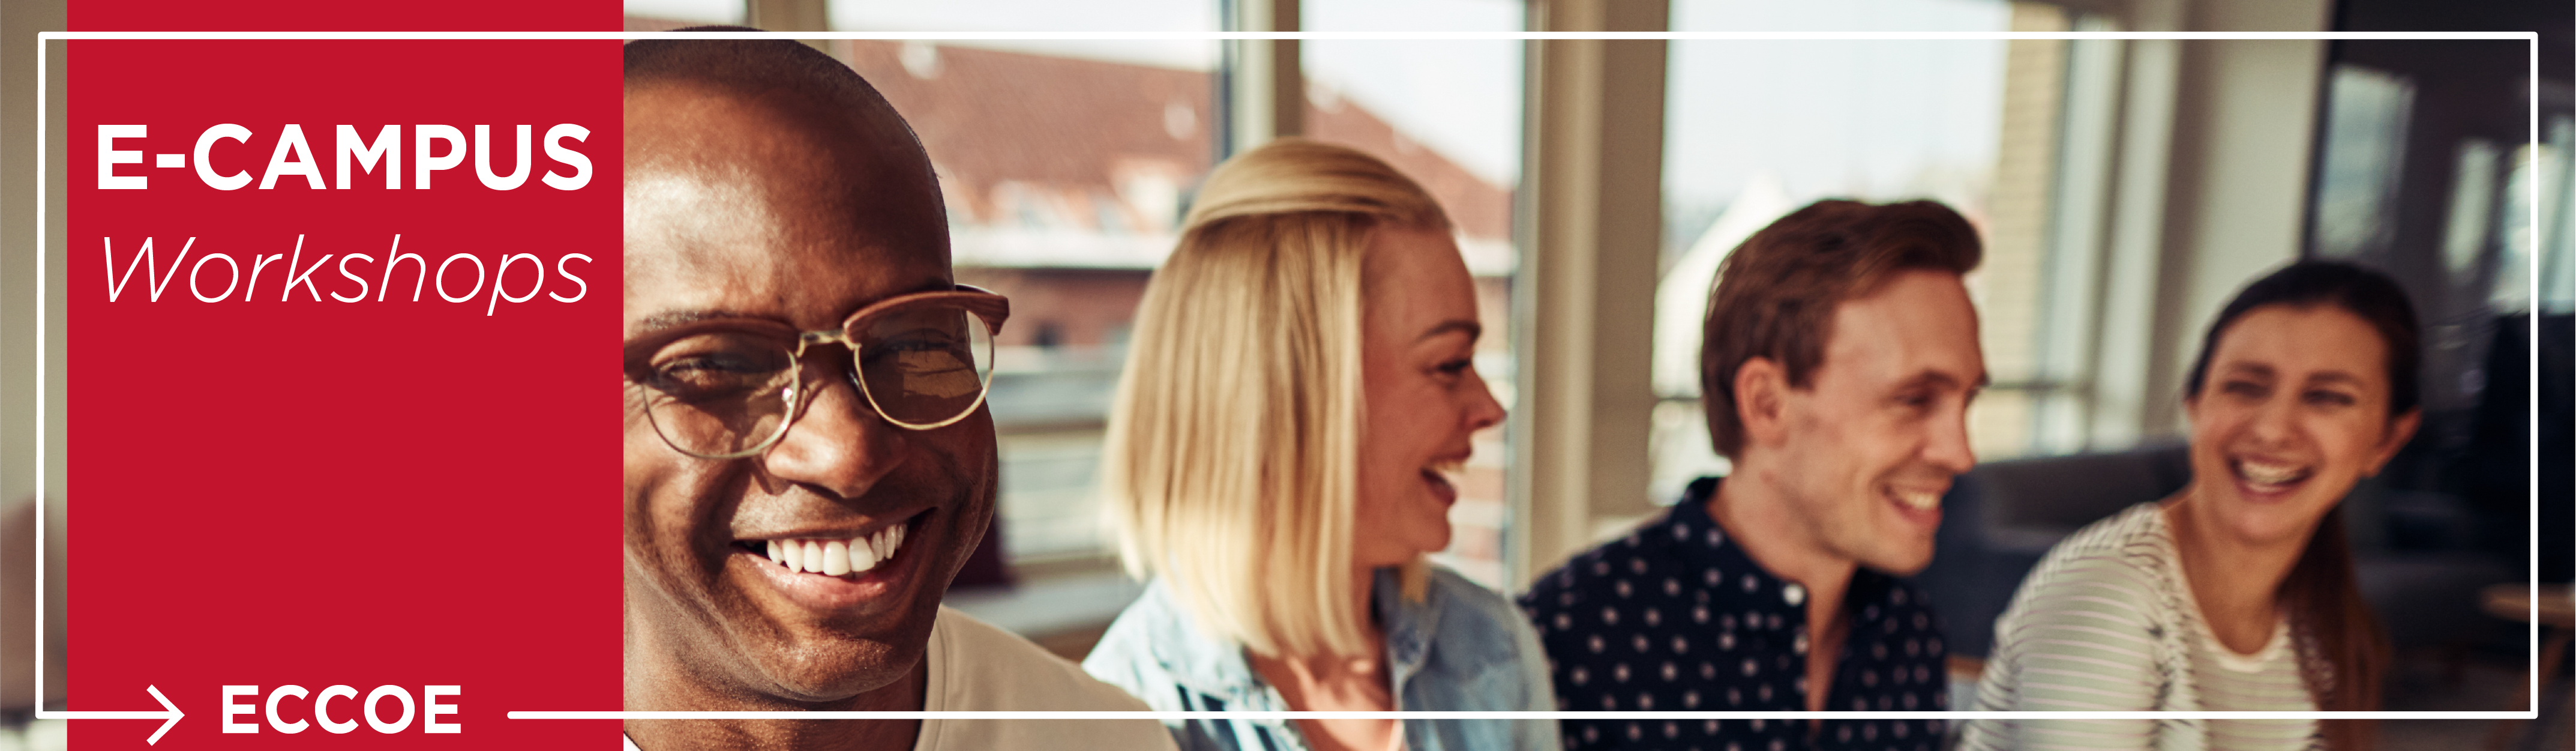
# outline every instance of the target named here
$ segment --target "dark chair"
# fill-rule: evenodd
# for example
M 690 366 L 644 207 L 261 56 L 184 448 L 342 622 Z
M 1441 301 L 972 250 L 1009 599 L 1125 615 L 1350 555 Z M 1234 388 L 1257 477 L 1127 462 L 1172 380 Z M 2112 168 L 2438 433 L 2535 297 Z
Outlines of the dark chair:
M 1950 654 L 1983 658 L 1991 648 L 1992 624 L 2002 614 L 2022 579 L 2046 552 L 2069 533 L 2131 505 L 2163 498 L 2188 484 L 2189 470 L 2185 446 L 2167 443 L 2131 451 L 1989 462 L 1958 478 L 1944 499 L 1944 522 L 1937 534 L 1934 562 L 1916 577 L 1942 612 Z
M 2168 497 L 2190 483 L 2187 446 L 2165 442 L 2128 451 L 2013 460 L 1984 464 L 1957 479 L 1944 501 L 1944 519 L 1933 563 L 1915 578 L 1940 608 L 1951 655 L 1982 658 L 1991 650 L 1993 624 L 2009 604 L 2022 579 L 2046 552 L 2071 532 L 2132 505 Z M 2477 592 L 2485 584 L 2522 579 L 2521 552 L 2478 548 L 2475 517 L 2460 499 L 2443 494 L 2395 489 L 2365 481 L 2343 503 L 2354 543 L 2357 580 L 2399 648 L 2455 641 L 2487 620 L 2478 607 Z

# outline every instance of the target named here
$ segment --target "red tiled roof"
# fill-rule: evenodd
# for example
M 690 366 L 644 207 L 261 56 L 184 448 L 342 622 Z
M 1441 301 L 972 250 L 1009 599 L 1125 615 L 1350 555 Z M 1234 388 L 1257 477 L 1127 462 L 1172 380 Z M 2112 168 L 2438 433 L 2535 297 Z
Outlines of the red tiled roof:
M 832 43 L 842 58 L 883 93 L 911 123 L 940 172 L 956 224 L 1018 227 L 1032 210 L 1053 224 L 1089 230 L 1158 232 L 1168 229 L 1177 216 L 1149 216 L 1121 182 L 1151 175 L 1185 190 L 1212 166 L 1213 80 L 1208 72 L 917 42 L 846 40 Z M 1375 153 L 1425 186 L 1447 209 L 1463 235 L 1491 240 L 1509 237 L 1511 193 L 1473 174 L 1437 152 L 1409 140 L 1379 117 L 1354 103 L 1331 99 L 1308 107 L 1308 135 Z M 628 16 L 629 30 L 658 30 L 687 24 Z M 1114 219 L 1125 227 L 1101 226 Z
M 624 17 L 624 31 L 635 32 L 652 32 L 669 31 L 696 26 L 715 25 L 709 22 L 697 21 L 681 21 L 628 15 Z
M 963 207 L 969 215 L 953 219 L 966 224 L 1012 224 L 1011 207 L 999 205 L 1004 182 L 1065 196 L 1115 200 L 1121 171 L 1153 171 L 1184 187 L 1211 168 L 1212 146 L 1209 130 L 1212 80 L 1208 73 L 954 46 L 914 47 L 914 68 L 904 65 L 905 42 L 854 40 L 841 43 L 842 57 L 875 86 L 913 126 L 941 172 L 953 211 Z M 1170 225 L 1177 217 L 1138 218 L 1157 228 Z M 1088 206 L 1069 208 L 1074 220 L 1090 220 Z
M 1351 146 L 1380 157 L 1419 183 L 1439 201 L 1460 233 L 1472 238 L 1509 239 L 1512 193 L 1470 172 L 1434 150 L 1412 140 L 1373 113 L 1355 103 L 1335 97 L 1310 97 L 1305 126 L 1309 137 Z

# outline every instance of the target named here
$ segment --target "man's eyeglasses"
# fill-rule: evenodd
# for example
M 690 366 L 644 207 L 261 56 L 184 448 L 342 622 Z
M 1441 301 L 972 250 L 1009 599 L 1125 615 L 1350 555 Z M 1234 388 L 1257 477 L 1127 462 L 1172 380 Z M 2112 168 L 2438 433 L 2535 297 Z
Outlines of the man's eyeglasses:
M 644 387 L 648 418 L 661 438 L 678 451 L 701 458 L 726 459 L 757 455 L 779 442 L 807 403 L 828 381 L 808 381 L 803 358 L 811 346 L 838 345 L 852 353 L 840 369 L 873 408 L 890 423 L 917 431 L 948 426 L 974 413 L 988 393 L 993 365 L 993 338 L 1009 314 L 1005 297 L 962 284 L 954 290 L 903 295 L 868 306 L 849 316 L 837 330 L 801 331 L 773 321 L 735 320 L 694 323 L 660 331 L 625 345 L 624 368 L 627 381 Z

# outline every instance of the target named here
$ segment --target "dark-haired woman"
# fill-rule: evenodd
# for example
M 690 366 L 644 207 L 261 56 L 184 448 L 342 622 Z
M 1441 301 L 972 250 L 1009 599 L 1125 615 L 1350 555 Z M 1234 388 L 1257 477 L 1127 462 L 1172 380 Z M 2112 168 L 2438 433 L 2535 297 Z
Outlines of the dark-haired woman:
M 2210 327 L 2186 388 L 2193 481 L 2174 497 L 2128 509 L 2064 539 L 2025 579 L 2002 620 L 1976 702 L 1983 710 L 2375 711 L 2386 642 L 2357 588 L 2338 504 L 2360 478 L 2379 472 L 2417 427 L 2418 332 L 2411 308 L 2398 285 L 2383 275 L 2339 262 L 2302 262 L 2265 277 L 2238 294 Z M 2371 743 L 2362 720 L 2159 719 L 1970 722 L 1963 740 L 1968 749 L 2362 749 Z

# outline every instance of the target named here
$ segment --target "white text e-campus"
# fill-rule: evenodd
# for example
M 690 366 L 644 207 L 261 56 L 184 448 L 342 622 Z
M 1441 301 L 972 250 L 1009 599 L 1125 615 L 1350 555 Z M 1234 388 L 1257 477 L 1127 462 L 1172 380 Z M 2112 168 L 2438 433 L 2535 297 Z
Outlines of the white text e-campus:
M 219 164 L 213 152 L 223 140 L 251 144 L 256 134 L 242 125 L 224 122 L 197 133 L 190 151 L 117 148 L 150 138 L 147 124 L 104 124 L 97 126 L 98 189 L 149 189 L 149 174 L 117 174 L 118 165 L 143 163 L 146 150 L 153 152 L 153 169 L 193 168 L 194 175 L 208 187 L 226 191 L 238 190 L 254 182 L 247 159 L 238 164 Z M 470 149 L 464 131 L 450 124 L 411 125 L 409 160 L 412 165 L 412 189 L 431 190 L 435 172 L 459 168 L 471 155 L 478 181 L 486 188 L 503 191 L 519 189 L 538 168 L 532 150 L 533 125 L 515 125 L 514 156 L 501 163 L 511 168 L 507 175 L 496 172 L 491 125 L 474 125 Z M 385 190 L 403 189 L 406 154 L 402 125 L 384 124 L 372 139 L 362 137 L 354 126 L 337 124 L 333 146 L 336 189 L 351 190 L 353 164 L 358 174 L 380 174 Z M 274 189 L 283 178 L 302 178 L 305 188 L 326 190 L 325 176 L 300 124 L 285 124 L 277 132 L 266 164 L 257 180 L 259 189 Z M 540 183 L 565 192 L 587 186 L 593 172 L 590 158 L 573 147 L 587 139 L 592 131 L 574 123 L 552 125 L 541 140 L 546 165 Z

